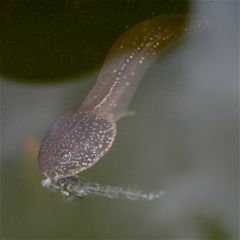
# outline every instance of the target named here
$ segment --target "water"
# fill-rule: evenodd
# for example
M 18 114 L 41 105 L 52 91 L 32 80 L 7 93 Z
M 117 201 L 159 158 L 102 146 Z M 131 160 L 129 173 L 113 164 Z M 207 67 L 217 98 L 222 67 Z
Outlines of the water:
M 239 62 L 238 49 L 239 42 L 238 33 L 239 15 L 237 2 L 212 1 L 204 2 L 193 2 L 192 11 L 198 14 L 207 16 L 212 20 L 211 29 L 182 41 L 158 60 L 148 71 L 138 88 L 129 109 L 135 112 L 135 116 L 123 118 L 118 125 L 117 138 L 110 152 L 92 168 L 82 173 L 81 177 L 87 181 L 154 192 L 162 189 L 168 193 L 157 201 L 131 201 L 123 199 L 111 199 L 95 196 L 71 200 L 40 186 L 43 177 L 37 168 L 36 161 L 37 148 L 48 128 L 60 115 L 82 101 L 96 80 L 97 72 L 89 71 L 78 75 L 81 81 L 65 81 L 60 84 L 44 85 L 34 85 L 2 80 L 1 85 L 2 100 L 1 105 L 2 150 L 1 173 L 1 237 L 5 239 L 79 239 L 88 238 L 183 239 L 238 239 L 239 218 L 238 213 L 239 196 L 238 189 L 239 176 L 238 167 L 238 77 Z

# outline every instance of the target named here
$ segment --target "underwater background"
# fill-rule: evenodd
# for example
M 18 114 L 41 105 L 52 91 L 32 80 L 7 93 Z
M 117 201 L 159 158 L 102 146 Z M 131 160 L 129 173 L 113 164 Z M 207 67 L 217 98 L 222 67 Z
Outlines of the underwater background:
M 0 2 L 0 64 L 1 100 L 1 239 L 179 239 L 239 239 L 239 119 L 239 1 L 122 0 L 67 0 L 35 0 L 6 0 Z M 81 103 L 94 84 L 106 54 L 119 34 L 137 23 L 161 14 L 181 14 L 183 13 L 206 17 L 210 24 L 208 29 L 185 38 L 164 54 L 150 67 L 138 87 L 129 108 L 136 115 L 121 119 L 118 124 L 117 136 L 111 151 L 91 168 L 79 175 L 85 180 L 105 184 L 140 189 L 148 192 L 164 190 L 167 194 L 157 201 L 133 201 L 121 199 L 110 199 L 92 196 L 82 199 L 69 200 L 41 186 L 43 178 L 37 166 L 37 156 L 39 145 L 52 123 L 65 112 Z

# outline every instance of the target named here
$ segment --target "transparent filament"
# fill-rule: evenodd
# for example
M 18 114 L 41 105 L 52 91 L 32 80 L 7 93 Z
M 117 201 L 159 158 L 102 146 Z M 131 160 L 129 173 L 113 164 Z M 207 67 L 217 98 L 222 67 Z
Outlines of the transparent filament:
M 141 191 L 133 190 L 116 186 L 101 185 L 101 184 L 84 181 L 76 177 L 68 177 L 66 178 L 60 179 L 57 181 L 52 181 L 49 177 L 42 181 L 42 185 L 55 192 L 59 192 L 68 197 L 78 197 L 82 198 L 91 195 L 95 195 L 102 196 L 108 198 L 114 199 L 119 198 L 123 198 L 131 200 L 156 200 L 163 196 L 164 192 L 162 191 L 154 193 L 145 193 Z

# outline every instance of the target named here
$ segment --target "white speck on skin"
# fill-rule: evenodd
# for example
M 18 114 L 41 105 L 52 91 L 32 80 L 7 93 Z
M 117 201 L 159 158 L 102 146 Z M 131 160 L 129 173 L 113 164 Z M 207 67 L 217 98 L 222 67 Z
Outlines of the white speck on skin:
M 140 64 L 142 64 L 145 58 L 143 57 L 141 57 L 141 59 L 139 61 Z

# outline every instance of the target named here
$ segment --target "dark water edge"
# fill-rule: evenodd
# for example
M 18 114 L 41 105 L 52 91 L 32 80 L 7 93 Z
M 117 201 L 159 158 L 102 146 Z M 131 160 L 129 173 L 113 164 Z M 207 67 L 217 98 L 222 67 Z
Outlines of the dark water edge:
M 129 27 L 134 25 L 139 22 L 157 15 L 165 14 L 184 13 L 188 11 L 190 7 L 190 1 L 162 0 L 114 0 L 66 1 L 64 0 L 38 1 L 20 0 L 22 1 L 6 0 L 1 3 L 0 10 L 1 21 L 0 22 L 1 35 L 0 68 L 0 75 L 8 79 L 12 79 L 23 82 L 36 83 L 63 81 L 68 81 L 75 78 L 83 76 L 99 68 L 103 61 L 110 47 L 116 38 Z

